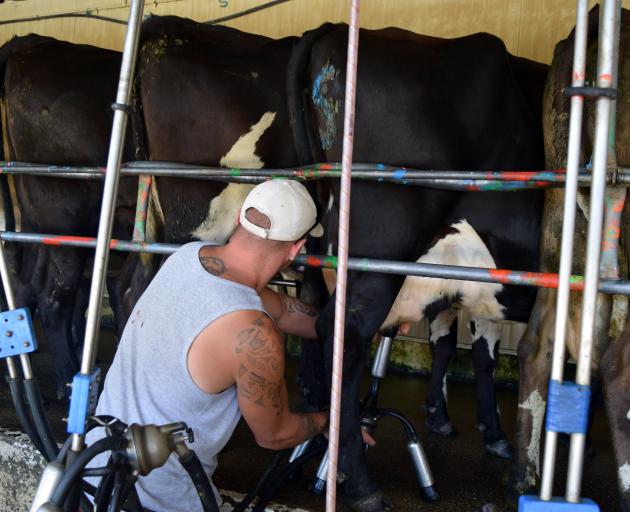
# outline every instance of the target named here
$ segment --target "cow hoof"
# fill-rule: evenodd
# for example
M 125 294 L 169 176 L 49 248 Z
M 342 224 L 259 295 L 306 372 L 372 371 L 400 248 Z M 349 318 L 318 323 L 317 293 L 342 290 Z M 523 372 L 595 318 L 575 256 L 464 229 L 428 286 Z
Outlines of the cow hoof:
M 352 509 L 357 512 L 383 512 L 391 508 L 391 503 L 385 499 L 382 490 L 378 490 L 373 493 L 356 499 L 348 499 L 347 502 Z
M 444 437 L 454 437 L 458 435 L 458 432 L 455 426 L 449 421 L 440 425 L 436 425 L 429 421 L 427 421 L 427 427 L 430 432 L 437 434 Z
M 507 440 L 501 438 L 500 440 L 490 443 L 485 444 L 485 448 L 487 452 L 491 454 L 500 458 L 507 459 L 513 459 L 513 451 Z

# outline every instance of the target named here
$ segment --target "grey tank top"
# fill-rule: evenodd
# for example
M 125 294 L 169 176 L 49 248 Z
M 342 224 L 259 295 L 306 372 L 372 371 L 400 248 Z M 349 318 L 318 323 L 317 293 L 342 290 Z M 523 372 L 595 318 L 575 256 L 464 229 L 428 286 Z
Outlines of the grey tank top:
M 257 310 L 265 312 L 258 294 L 252 288 L 209 274 L 201 265 L 198 254 L 206 242 L 195 242 L 185 245 L 168 258 L 137 303 L 125 328 L 96 409 L 97 413 L 115 416 L 128 424 L 134 423 L 159 425 L 183 420 L 194 432 L 194 443 L 189 445 L 199 457 L 210 478 L 217 467 L 217 454 L 229 440 L 240 418 L 235 385 L 217 394 L 206 394 L 192 380 L 187 368 L 187 354 L 192 343 L 201 331 L 219 317 L 238 310 Z M 202 510 L 198 496 L 188 475 L 178 462 L 176 455 L 172 454 L 165 465 L 138 480 L 136 487 L 143 507 L 156 511 L 193 511 Z M 96 429 L 87 435 L 89 445 L 104 435 L 101 429 Z M 108 455 L 104 455 L 90 463 L 91 468 L 106 465 Z

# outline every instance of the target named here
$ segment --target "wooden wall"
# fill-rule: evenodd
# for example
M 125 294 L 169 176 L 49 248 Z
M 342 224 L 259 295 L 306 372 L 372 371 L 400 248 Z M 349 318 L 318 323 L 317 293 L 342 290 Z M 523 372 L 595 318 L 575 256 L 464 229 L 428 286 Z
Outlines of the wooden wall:
M 512 53 L 543 62 L 550 62 L 556 42 L 566 37 L 574 23 L 576 0 L 363 0 L 361 21 L 362 27 L 375 28 L 397 26 L 425 34 L 443 37 L 456 37 L 480 31 L 490 32 L 502 38 Z M 326 21 L 347 21 L 350 0 L 289 0 L 289 1 L 225 23 L 242 30 L 278 37 L 299 34 Z M 124 33 L 124 26 L 91 19 L 63 18 L 50 20 L 0 25 L 0 45 L 13 36 L 34 32 L 70 41 L 117 49 L 121 49 Z M 6 0 L 0 7 L 0 21 L 62 13 L 80 13 L 89 10 L 100 15 L 121 19 L 127 19 L 129 0 Z M 146 2 L 145 12 L 162 15 L 173 14 L 202 21 L 218 18 L 263 4 L 268 0 L 152 0 Z M 624 6 L 630 8 L 630 0 L 623 0 Z

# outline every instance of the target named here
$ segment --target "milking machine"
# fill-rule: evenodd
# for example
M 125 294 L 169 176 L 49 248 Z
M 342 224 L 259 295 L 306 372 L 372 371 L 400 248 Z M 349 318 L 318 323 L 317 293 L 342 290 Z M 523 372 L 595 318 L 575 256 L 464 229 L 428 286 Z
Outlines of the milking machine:
M 396 410 L 378 407 L 378 393 L 381 380 L 385 377 L 392 346 L 396 333 L 393 329 L 382 336 L 375 353 L 371 372 L 372 378 L 369 393 L 361 402 L 361 427 L 371 435 L 376 429 L 380 420 L 386 417 L 394 418 L 399 421 L 408 438 L 407 447 L 416 475 L 423 498 L 428 502 L 436 502 L 439 498 L 425 453 L 416 431 L 412 424 L 403 414 Z M 270 498 L 286 480 L 296 480 L 300 473 L 304 464 L 317 457 L 323 455 L 310 488 L 314 494 L 323 495 L 326 487 L 326 477 L 328 469 L 329 455 L 326 442 L 322 435 L 314 439 L 310 439 L 293 449 L 286 466 L 274 476 L 265 474 L 256 487 L 267 487 L 267 492 L 260 494 L 255 510 L 262 510 Z M 248 496 L 236 510 L 243 510 L 253 500 L 254 496 Z M 274 460 L 273 465 L 279 464 Z M 365 445 L 366 451 L 369 446 Z
M 200 461 L 194 452 L 185 444 L 194 442 L 193 432 L 184 422 L 178 422 L 160 426 L 132 424 L 128 426 L 112 416 L 95 416 L 90 418 L 89 429 L 99 427 L 104 429 L 106 435 L 85 449 L 71 461 L 67 461 L 72 438 L 68 439 L 55 459 L 47 465 L 42 475 L 30 512 L 61 512 L 73 489 L 79 483 L 82 487 L 81 510 L 98 510 L 139 512 L 144 511 L 133 488 L 138 476 L 146 476 L 153 470 L 162 466 L 173 452 L 190 477 L 198 493 L 204 511 L 219 512 L 213 489 Z M 103 467 L 85 468 L 97 455 L 111 453 L 107 464 Z M 88 477 L 100 477 L 100 483 L 96 488 L 81 481 Z M 86 491 L 93 496 L 90 500 L 84 495 Z

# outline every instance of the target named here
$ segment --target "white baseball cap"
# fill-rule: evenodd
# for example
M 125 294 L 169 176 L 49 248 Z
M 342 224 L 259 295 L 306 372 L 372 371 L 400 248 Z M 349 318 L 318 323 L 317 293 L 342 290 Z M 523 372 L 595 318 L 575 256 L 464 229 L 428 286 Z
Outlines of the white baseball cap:
M 296 180 L 282 179 L 273 179 L 262 183 L 253 188 L 246 197 L 240 212 L 240 224 L 249 232 L 265 239 L 280 241 L 295 241 L 304 237 L 307 233 L 315 237 L 323 236 L 323 228 L 316 220 L 316 208 L 313 200 L 304 186 Z M 256 225 L 246 218 L 246 211 L 252 207 L 269 218 L 271 228 L 264 228 Z

